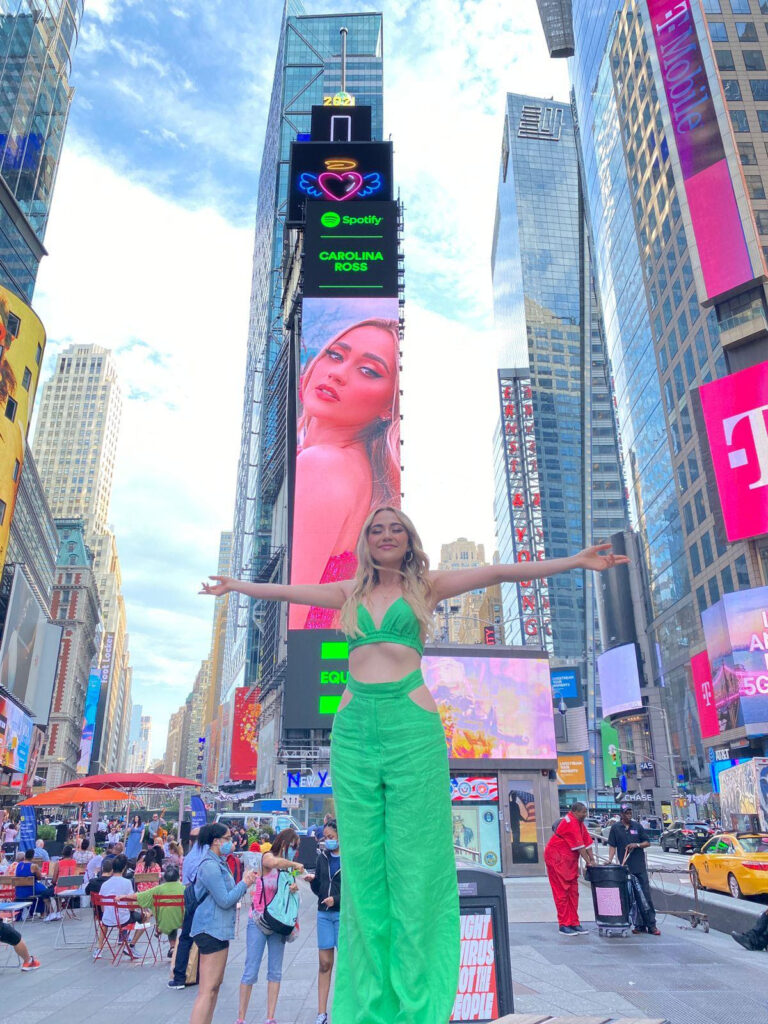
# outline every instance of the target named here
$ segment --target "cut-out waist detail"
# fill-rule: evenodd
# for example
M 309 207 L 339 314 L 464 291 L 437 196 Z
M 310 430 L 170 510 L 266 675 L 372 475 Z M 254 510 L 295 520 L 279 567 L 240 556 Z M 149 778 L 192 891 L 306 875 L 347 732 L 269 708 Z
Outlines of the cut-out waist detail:
M 417 669 L 399 680 L 379 683 L 371 682 L 362 682 L 354 679 L 350 673 L 347 679 L 347 688 L 357 697 L 383 698 L 405 695 L 425 684 L 421 670 Z

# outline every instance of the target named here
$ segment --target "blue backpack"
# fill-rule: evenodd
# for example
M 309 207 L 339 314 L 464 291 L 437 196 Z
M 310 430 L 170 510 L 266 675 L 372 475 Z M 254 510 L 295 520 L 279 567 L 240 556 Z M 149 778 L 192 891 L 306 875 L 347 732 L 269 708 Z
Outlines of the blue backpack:
M 278 934 L 286 936 L 290 935 L 295 928 L 299 912 L 299 898 L 297 893 L 289 892 L 294 880 L 291 872 L 279 869 L 276 892 L 267 905 L 263 883 L 262 885 L 262 898 L 265 902 L 259 920 L 265 927 Z

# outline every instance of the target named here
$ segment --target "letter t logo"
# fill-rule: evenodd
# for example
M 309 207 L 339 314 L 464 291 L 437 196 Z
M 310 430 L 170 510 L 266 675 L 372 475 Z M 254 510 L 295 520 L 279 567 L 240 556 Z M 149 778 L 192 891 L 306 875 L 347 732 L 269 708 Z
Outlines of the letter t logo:
M 759 478 L 753 482 L 749 484 L 749 489 L 756 489 L 761 487 L 768 486 L 768 431 L 765 414 L 768 409 L 768 404 L 727 418 L 723 420 L 723 425 L 726 443 L 730 448 L 733 443 L 733 435 L 736 427 L 742 420 L 747 420 L 751 433 L 759 469 Z M 748 464 L 749 458 L 746 448 L 738 448 L 729 451 L 728 455 L 731 468 L 735 469 Z

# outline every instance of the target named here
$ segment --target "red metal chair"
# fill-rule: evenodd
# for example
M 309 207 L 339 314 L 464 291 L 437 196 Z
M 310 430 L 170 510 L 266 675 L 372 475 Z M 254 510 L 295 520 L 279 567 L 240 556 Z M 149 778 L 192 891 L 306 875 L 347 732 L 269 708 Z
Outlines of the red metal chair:
M 181 910 L 182 919 L 185 907 L 183 894 L 175 895 L 153 895 L 153 906 L 154 910 L 153 927 L 148 935 L 148 943 L 142 964 L 146 961 L 147 952 L 152 948 L 155 965 L 159 957 L 162 961 L 162 935 L 166 933 L 160 933 L 158 925 L 160 910 L 175 909 Z

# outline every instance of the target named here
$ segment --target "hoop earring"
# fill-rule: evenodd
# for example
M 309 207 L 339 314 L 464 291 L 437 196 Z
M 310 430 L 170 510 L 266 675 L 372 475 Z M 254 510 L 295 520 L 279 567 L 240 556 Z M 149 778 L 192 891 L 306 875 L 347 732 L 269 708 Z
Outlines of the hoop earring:
M 413 550 L 409 549 L 406 554 L 405 559 L 406 564 L 410 563 L 413 559 L 414 557 Z

